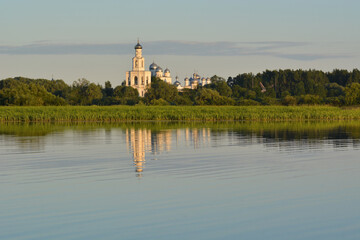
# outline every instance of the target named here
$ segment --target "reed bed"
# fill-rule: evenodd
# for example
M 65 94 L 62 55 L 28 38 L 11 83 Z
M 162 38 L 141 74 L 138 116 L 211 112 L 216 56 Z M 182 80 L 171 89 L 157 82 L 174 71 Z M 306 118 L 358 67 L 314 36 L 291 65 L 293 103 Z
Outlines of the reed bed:
M 283 106 L 64 106 L 60 107 L 56 106 L 36 107 L 9 107 L 0 107 L 0 122 L 98 122 L 121 122 L 144 121 L 242 121 L 283 121 L 294 120 L 298 121 L 311 120 L 360 120 L 360 108 L 347 109 L 328 106 L 295 106 L 291 107 Z

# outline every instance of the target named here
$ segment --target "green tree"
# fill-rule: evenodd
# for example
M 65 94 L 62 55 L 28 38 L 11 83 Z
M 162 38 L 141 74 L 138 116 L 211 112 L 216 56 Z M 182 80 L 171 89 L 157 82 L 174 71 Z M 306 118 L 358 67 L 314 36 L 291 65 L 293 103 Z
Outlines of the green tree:
M 350 77 L 350 82 L 355 83 L 360 83 L 360 71 L 357 69 L 353 69 L 353 70 Z
M 180 95 L 180 94 L 176 96 L 173 103 L 176 105 L 193 105 L 193 101 L 188 97 L 183 95 Z
M 232 89 L 233 97 L 236 98 L 244 98 L 248 90 L 247 89 L 242 87 L 239 85 L 233 85 Z
M 73 83 L 70 94 L 69 95 L 69 100 L 71 104 L 78 105 L 90 105 L 98 102 L 102 97 L 102 91 L 101 86 L 95 84 L 90 82 L 84 78 L 80 79 L 79 79 Z
M 287 106 L 296 105 L 296 98 L 292 96 L 288 95 L 286 95 L 282 100 L 282 104 Z
M 329 83 L 325 85 L 327 92 L 327 97 L 336 97 L 343 96 L 345 94 L 344 91 L 345 88 L 342 86 L 336 83 Z
M 304 84 L 302 81 L 297 83 L 295 88 L 294 91 L 294 95 L 297 96 L 304 95 L 306 93 Z
M 319 96 L 317 95 L 313 95 L 307 94 L 306 95 L 302 95 L 299 97 L 298 104 L 315 105 L 321 104 L 322 100 L 323 99 Z
M 6 83 L 2 82 L 2 87 L 0 91 L 0 104 L 3 105 L 31 106 L 58 105 L 66 105 L 65 100 L 48 92 L 44 87 L 39 85 L 34 81 L 29 81 L 29 83 L 25 83 L 24 81 L 15 79 L 8 79 Z
M 103 94 L 106 97 L 113 97 L 114 89 L 113 89 L 111 84 L 110 81 L 106 81 L 105 84 L 105 86 Z
M 329 73 L 327 73 L 329 79 L 332 84 L 334 82 L 342 86 L 345 86 L 352 83 L 348 80 L 350 80 L 350 73 L 346 70 L 334 69 L 333 72 Z
M 213 79 L 211 84 L 207 85 L 204 86 L 207 88 L 209 88 L 215 90 L 222 96 L 229 97 L 232 95 L 232 91 L 231 89 L 225 81 L 224 79 L 220 78 L 215 75 L 215 76 L 210 79 Z
M 145 103 L 150 104 L 152 100 L 157 99 L 162 99 L 168 102 L 169 103 L 174 103 L 175 100 L 178 95 L 178 91 L 176 87 L 173 85 L 167 83 L 157 78 L 153 78 L 152 81 L 151 86 L 145 94 L 144 99 Z
M 352 105 L 359 104 L 360 102 L 360 83 L 352 83 L 350 86 L 346 87 L 344 91 L 345 91 L 345 103 L 348 105 Z
M 234 105 L 235 103 L 236 102 L 232 99 L 228 97 L 222 96 L 215 90 L 204 88 L 201 89 L 200 88 L 195 99 L 195 104 L 198 105 Z
M 114 94 L 113 92 L 114 98 L 114 102 L 115 104 L 128 105 L 133 105 L 138 104 L 140 100 L 139 98 L 139 94 L 137 90 L 138 89 L 133 88 L 129 86 L 124 86 L 120 85 L 122 86 L 117 86 L 114 90 Z

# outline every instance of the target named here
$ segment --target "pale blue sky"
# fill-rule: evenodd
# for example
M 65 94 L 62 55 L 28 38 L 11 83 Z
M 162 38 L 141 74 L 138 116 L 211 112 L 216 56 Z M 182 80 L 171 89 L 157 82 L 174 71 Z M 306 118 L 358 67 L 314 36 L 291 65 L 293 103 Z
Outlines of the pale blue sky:
M 130 59 L 133 53 L 133 47 L 138 36 L 143 44 L 147 67 L 153 60 L 163 67 L 169 67 L 173 75 L 177 74 L 181 79 L 195 70 L 206 77 L 217 74 L 226 78 L 245 72 L 260 72 L 266 69 L 293 68 L 315 68 L 327 71 L 336 68 L 359 68 L 360 58 L 360 1 L 350 0 L 337 1 L 331 0 L 269 0 L 227 0 L 219 1 L 189 0 L 175 1 L 153 0 L 124 1 L 106 0 L 100 1 L 86 0 L 0 0 L 0 78 L 19 76 L 51 78 L 52 74 L 70 83 L 80 77 L 85 77 L 92 81 L 102 83 L 109 79 L 114 85 L 120 84 L 131 65 Z

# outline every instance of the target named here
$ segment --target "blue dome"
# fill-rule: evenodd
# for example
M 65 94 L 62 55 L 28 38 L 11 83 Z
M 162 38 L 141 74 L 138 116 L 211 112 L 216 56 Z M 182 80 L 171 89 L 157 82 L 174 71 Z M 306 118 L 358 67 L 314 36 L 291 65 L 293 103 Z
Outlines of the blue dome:
M 153 62 L 149 67 L 150 71 L 152 70 L 156 70 L 158 67 L 158 65 Z
M 142 49 L 142 47 L 139 42 L 138 42 L 136 46 L 135 45 L 135 49 Z

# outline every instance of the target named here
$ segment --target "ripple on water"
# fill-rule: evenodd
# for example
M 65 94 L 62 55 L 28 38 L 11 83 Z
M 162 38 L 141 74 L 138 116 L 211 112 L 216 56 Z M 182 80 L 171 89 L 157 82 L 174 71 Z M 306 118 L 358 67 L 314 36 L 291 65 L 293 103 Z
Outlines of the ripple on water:
M 360 211 L 356 211 L 360 199 L 359 188 L 359 140 L 353 130 L 336 138 L 338 130 L 318 131 L 300 129 L 301 132 L 271 129 L 258 131 L 251 128 L 221 129 L 208 127 L 171 129 L 143 128 L 104 128 L 100 127 L 90 130 L 66 128 L 62 131 L 40 136 L 0 135 L 0 186 L 3 190 L 0 223 L 4 230 L 0 234 L 0 239 L 95 239 L 136 239 L 140 238 L 153 239 L 218 239 L 242 237 L 246 239 L 262 239 L 271 236 L 277 239 L 305 238 L 334 239 L 341 235 L 343 239 L 355 239 L 358 235 Z

